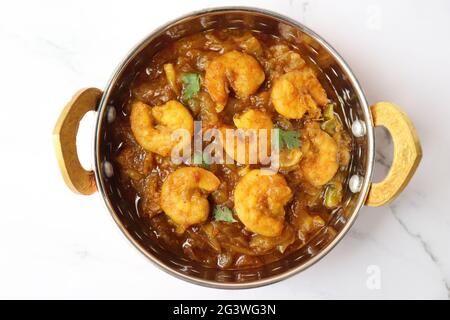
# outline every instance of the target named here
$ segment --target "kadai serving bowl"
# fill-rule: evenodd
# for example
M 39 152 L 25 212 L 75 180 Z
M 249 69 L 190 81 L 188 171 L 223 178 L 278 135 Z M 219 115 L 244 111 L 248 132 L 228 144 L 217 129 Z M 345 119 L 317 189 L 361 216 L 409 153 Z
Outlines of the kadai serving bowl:
M 369 106 L 358 82 L 348 66 L 334 49 L 315 33 L 296 21 L 272 12 L 250 8 L 227 7 L 210 9 L 192 13 L 171 22 L 154 31 L 144 40 L 134 48 L 118 68 L 104 90 L 90 88 L 79 91 L 64 109 L 54 129 L 54 142 L 59 163 L 66 184 L 74 192 L 85 195 L 99 192 L 112 216 L 123 233 L 141 252 L 162 269 L 177 277 L 202 285 L 221 288 L 247 288 L 265 285 L 287 278 L 311 266 L 329 252 L 345 235 L 355 220 L 362 206 L 381 206 L 393 200 L 406 186 L 414 173 L 421 159 L 421 149 L 418 137 L 410 120 L 396 105 L 388 102 L 379 102 Z M 114 170 L 111 159 L 112 155 L 107 128 L 114 125 L 115 114 L 121 110 L 121 97 L 128 94 L 128 88 L 137 69 L 152 55 L 169 43 L 184 36 L 215 28 L 244 28 L 271 34 L 287 40 L 307 53 L 308 57 L 322 71 L 322 79 L 334 94 L 335 101 L 339 101 L 337 110 L 346 128 L 352 135 L 351 159 L 344 194 L 344 209 L 334 215 L 325 228 L 303 247 L 283 259 L 258 268 L 241 270 L 221 270 L 202 266 L 165 250 L 139 220 L 134 203 L 129 203 L 121 197 L 120 186 L 114 178 Z M 394 145 L 394 156 L 391 168 L 385 179 L 378 183 L 371 182 L 374 160 L 374 126 L 384 126 L 390 131 Z M 83 170 L 77 155 L 76 139 L 79 123 L 83 116 L 92 109 L 97 115 L 95 130 L 94 152 L 95 166 L 93 171 Z M 332 228 L 334 233 L 327 232 Z

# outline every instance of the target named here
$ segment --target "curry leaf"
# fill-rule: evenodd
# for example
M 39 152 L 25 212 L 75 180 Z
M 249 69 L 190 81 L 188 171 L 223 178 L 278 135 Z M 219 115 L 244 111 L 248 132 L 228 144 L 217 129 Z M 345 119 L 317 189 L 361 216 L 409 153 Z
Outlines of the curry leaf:
M 234 219 L 233 215 L 232 210 L 227 207 L 223 206 L 216 206 L 214 209 L 213 213 L 215 220 L 219 221 L 232 222 L 238 222 Z
M 200 90 L 200 78 L 199 74 L 195 73 L 184 73 L 181 78 L 183 85 L 182 99 L 185 103 L 186 102 L 196 95 Z

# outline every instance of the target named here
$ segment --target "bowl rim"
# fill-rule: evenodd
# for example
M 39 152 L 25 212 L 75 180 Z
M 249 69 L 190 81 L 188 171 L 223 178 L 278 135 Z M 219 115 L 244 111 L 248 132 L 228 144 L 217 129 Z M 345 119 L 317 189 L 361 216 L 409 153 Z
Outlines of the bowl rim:
M 375 144 L 372 118 L 365 95 L 353 72 L 348 65 L 335 49 L 316 33 L 301 23 L 289 17 L 270 10 L 246 6 L 221 6 L 197 10 L 183 15 L 166 23 L 152 31 L 129 52 L 116 68 L 106 86 L 97 110 L 97 119 L 95 127 L 93 148 L 94 154 L 94 169 L 97 188 L 107 207 L 114 221 L 125 236 L 134 246 L 139 251 L 160 269 L 179 279 L 202 286 L 220 289 L 246 289 L 264 286 L 275 283 L 288 278 L 308 268 L 319 261 L 333 249 L 341 240 L 352 226 L 365 202 L 369 189 L 373 171 L 374 153 Z M 100 140 L 100 133 L 108 100 L 119 77 L 130 61 L 156 36 L 160 34 L 175 24 L 212 13 L 228 13 L 234 12 L 264 15 L 292 25 L 313 38 L 331 54 L 346 74 L 356 93 L 365 118 L 364 122 L 366 127 L 367 143 L 366 171 L 355 206 L 354 211 L 343 228 L 330 243 L 315 256 L 303 264 L 276 275 L 261 279 L 244 282 L 226 283 L 213 280 L 206 280 L 185 274 L 171 268 L 158 258 L 149 252 L 138 242 L 131 235 L 117 215 L 107 195 L 103 175 L 103 167 L 101 162 L 99 150 Z

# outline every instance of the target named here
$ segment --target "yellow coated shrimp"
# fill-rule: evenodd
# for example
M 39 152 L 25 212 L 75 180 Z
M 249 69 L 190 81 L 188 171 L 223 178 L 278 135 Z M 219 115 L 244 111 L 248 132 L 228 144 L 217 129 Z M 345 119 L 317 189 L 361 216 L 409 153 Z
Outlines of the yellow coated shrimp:
M 302 139 L 303 143 L 301 149 L 303 156 L 299 169 L 306 181 L 315 187 L 319 187 L 324 185 L 332 179 L 338 170 L 338 149 L 337 144 L 333 138 L 321 129 L 318 123 L 314 122 L 315 123 L 308 123 L 302 131 Z
M 233 116 L 233 121 L 237 128 L 246 129 L 272 129 L 273 125 L 271 118 L 268 114 L 263 111 L 255 109 L 251 109 L 239 115 Z
M 235 209 L 239 218 L 246 228 L 253 232 L 264 236 L 273 237 L 277 236 L 281 234 L 284 226 L 285 214 L 284 206 L 289 202 L 292 197 L 292 191 L 288 186 L 283 176 L 279 174 L 266 174 L 260 170 L 256 169 L 251 171 L 241 178 L 236 186 L 234 195 Z
M 301 119 L 306 112 L 313 113 L 317 113 L 317 105 L 321 106 L 325 106 L 328 101 L 326 93 L 324 89 L 318 80 L 313 70 L 308 67 L 306 67 L 300 70 L 296 70 L 286 73 L 277 79 L 274 83 L 271 94 L 271 100 L 277 112 L 285 117 L 289 119 Z
M 131 109 L 130 124 L 131 122 L 131 129 L 136 140 L 145 150 L 156 153 L 162 156 L 168 156 L 173 148 L 179 141 L 173 140 L 171 136 L 174 131 L 178 129 L 186 129 L 192 137 L 193 133 L 193 119 L 190 113 L 182 104 L 174 100 L 172 100 L 160 106 L 151 107 L 143 102 L 137 101 L 133 102 Z
M 253 109 L 251 109 L 239 115 L 234 115 L 233 121 L 238 129 L 242 129 L 247 134 L 251 128 L 257 130 L 255 138 L 251 143 L 256 143 L 255 149 L 250 150 L 250 137 L 246 136 L 247 137 L 236 136 L 234 142 L 234 149 L 230 150 L 226 143 L 223 143 L 226 153 L 235 160 L 242 164 L 249 164 L 252 159 L 256 160 L 256 163 L 260 161 L 259 149 L 260 147 L 260 130 L 263 129 L 267 130 L 266 133 L 267 140 L 266 155 L 270 155 L 270 151 L 271 145 L 270 141 L 271 137 L 271 130 L 273 126 L 273 123 L 270 116 L 264 111 Z M 226 138 L 225 130 L 222 129 L 223 140 Z M 250 156 L 251 151 L 257 153 Z M 240 154 L 241 150 L 243 150 L 244 154 Z
M 228 100 L 229 86 L 232 88 L 238 98 L 245 99 L 257 91 L 259 87 L 263 82 L 265 78 L 264 72 L 257 60 L 250 55 L 234 50 L 213 59 L 206 69 L 204 84 L 211 97 L 216 104 L 216 110 L 219 112 L 223 110 Z
M 170 174 L 164 182 L 162 186 L 160 202 L 163 210 L 177 226 L 178 232 L 182 233 L 187 228 L 192 225 L 204 222 L 207 220 L 209 213 L 209 203 L 206 196 L 219 188 L 220 180 L 214 174 L 207 170 L 196 167 L 183 167 Z

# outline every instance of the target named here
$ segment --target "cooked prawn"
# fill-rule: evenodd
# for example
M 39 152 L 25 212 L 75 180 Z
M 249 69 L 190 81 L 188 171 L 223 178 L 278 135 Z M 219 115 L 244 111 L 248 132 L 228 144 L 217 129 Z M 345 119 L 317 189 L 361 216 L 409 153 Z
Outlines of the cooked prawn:
M 236 185 L 234 197 L 235 207 L 236 213 L 243 224 L 251 231 L 260 235 L 272 237 L 280 235 L 284 227 L 285 213 L 284 205 L 292 198 L 292 191 L 288 186 L 283 176 L 279 174 L 266 174 L 259 169 L 255 169 L 246 174 Z
M 287 118 L 292 119 L 301 119 L 306 112 L 314 113 L 318 110 L 317 105 L 321 106 L 325 106 L 328 101 L 326 93 L 324 89 L 318 80 L 314 72 L 311 68 L 305 67 L 305 68 L 288 72 L 277 79 L 274 83 L 271 94 L 271 100 L 277 112 Z
M 270 132 L 273 126 L 273 123 L 270 116 L 265 112 L 255 109 L 251 109 L 239 115 L 234 116 L 233 121 L 237 128 L 243 130 L 245 135 L 244 137 L 237 135 L 234 141 L 234 149 L 232 149 L 224 142 L 225 152 L 235 160 L 242 164 L 249 164 L 252 159 L 259 163 L 260 157 L 259 151 L 260 143 L 260 136 L 261 132 L 258 130 L 266 129 L 267 144 L 266 151 L 267 156 L 270 151 L 271 146 L 270 141 Z M 256 135 L 254 141 L 250 140 L 249 133 L 250 129 L 256 129 L 255 133 Z M 223 138 L 226 139 L 226 134 L 224 129 L 222 129 Z M 251 150 L 251 144 L 256 143 L 256 148 Z M 240 150 L 244 150 L 244 154 L 240 154 Z M 250 156 L 251 151 L 257 153 Z
M 312 185 L 318 187 L 324 185 L 332 179 L 338 170 L 338 149 L 337 144 L 334 139 L 319 127 L 318 123 L 314 122 L 315 123 L 308 123 L 302 131 L 302 139 L 303 143 L 301 149 L 303 156 L 299 169 L 306 181 L 307 181 Z
M 219 112 L 223 110 L 228 100 L 229 88 L 230 85 L 237 97 L 244 99 L 255 93 L 264 80 L 265 76 L 264 72 L 257 60 L 250 55 L 235 50 L 226 53 L 216 58 L 207 66 L 205 76 L 205 86 L 208 92 L 217 105 L 216 110 Z
M 171 137 L 172 133 L 178 129 L 186 129 L 192 137 L 193 133 L 193 119 L 190 113 L 182 104 L 172 99 L 163 105 L 152 107 L 140 101 L 136 101 L 132 104 L 130 120 L 131 124 L 131 129 L 136 140 L 145 150 L 156 153 L 162 156 L 168 156 L 173 148 L 178 142 Z
M 207 199 L 207 195 L 218 189 L 220 181 L 214 174 L 207 170 L 196 167 L 183 167 L 170 174 L 164 182 L 162 186 L 160 202 L 163 210 L 177 226 L 177 230 L 181 233 L 187 228 L 192 225 L 205 222 L 209 214 L 209 203 Z

